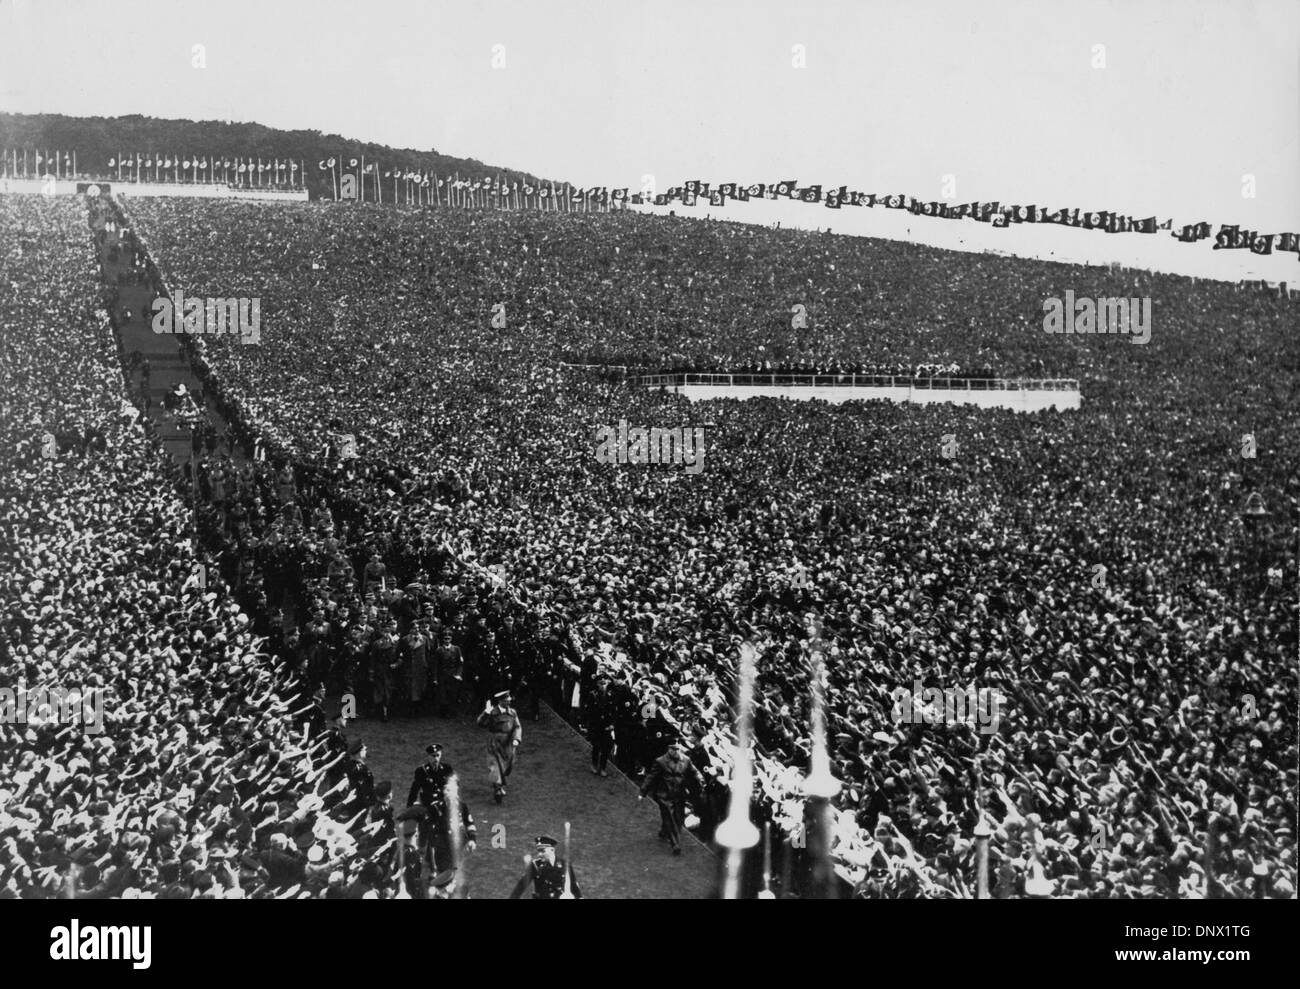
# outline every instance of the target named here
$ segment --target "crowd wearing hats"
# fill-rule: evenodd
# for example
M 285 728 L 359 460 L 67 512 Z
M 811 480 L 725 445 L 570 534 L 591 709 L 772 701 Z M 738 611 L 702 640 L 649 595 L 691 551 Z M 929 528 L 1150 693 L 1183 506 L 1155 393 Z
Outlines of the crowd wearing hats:
M 912 245 L 633 215 L 591 217 L 146 200 L 131 206 L 166 276 L 192 292 L 263 299 L 261 346 L 189 340 L 206 392 L 272 466 L 253 467 L 254 490 L 265 490 L 264 525 L 219 506 L 207 524 L 224 534 L 223 565 L 292 595 L 264 606 L 280 610 L 287 659 L 327 689 L 350 619 L 400 622 L 365 645 L 372 714 L 400 696 L 392 642 L 424 619 L 463 650 L 463 687 L 481 698 L 510 687 L 575 709 L 593 723 L 592 698 L 615 708 L 616 758 L 634 772 L 682 736 L 708 784 L 701 818 L 717 818 L 728 771 L 736 655 L 746 639 L 760 651 L 755 733 L 760 814 L 795 836 L 801 830 L 800 778 L 809 763 L 808 654 L 826 655 L 828 742 L 834 774 L 844 783 L 833 819 L 838 870 L 863 896 L 969 896 L 976 825 L 990 826 L 995 895 L 1024 895 L 1035 866 L 1061 896 L 1295 894 L 1295 552 L 1285 537 L 1298 482 L 1293 471 L 1300 430 L 1281 414 L 1297 370 L 1290 303 L 1202 281 L 960 254 Z M 556 362 L 731 369 L 771 367 L 996 367 L 1003 376 L 1079 377 L 1086 399 L 1078 411 L 1019 414 L 959 407 L 765 400 L 689 403 Z M 621 418 L 666 427 L 703 424 L 709 438 L 700 475 L 598 463 L 593 455 L 594 426 Z M 1156 313 L 1150 346 L 1041 332 L 1041 302 L 1070 288 L 1092 297 L 1151 295 Z M 921 680 L 932 686 L 995 687 L 1008 698 L 997 734 L 968 725 L 898 724 L 892 692 Z M 272 491 L 255 478 L 288 468 L 294 476 L 294 508 L 269 509 Z M 321 437 L 355 435 L 359 460 L 344 460 Z M 1273 520 L 1241 515 L 1249 492 L 1273 508 Z M 267 580 L 274 553 L 290 554 L 277 572 L 301 581 Z M 804 303 L 813 319 L 793 327 L 789 307 Z M 1241 433 L 1258 439 L 1257 457 L 1240 456 Z

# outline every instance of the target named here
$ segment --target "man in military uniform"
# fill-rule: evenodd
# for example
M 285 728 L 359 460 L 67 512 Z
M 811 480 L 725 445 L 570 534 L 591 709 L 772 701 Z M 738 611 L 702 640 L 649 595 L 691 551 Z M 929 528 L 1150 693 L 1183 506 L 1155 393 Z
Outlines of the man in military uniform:
M 379 590 L 387 578 L 387 567 L 383 564 L 379 552 L 372 552 L 369 560 L 363 570 L 363 581 L 362 590 L 363 596 L 373 590 Z
M 276 477 L 277 497 L 282 504 L 293 500 L 295 492 L 294 475 L 289 465 L 286 461 L 277 473 Z
M 431 816 L 429 820 L 433 843 L 432 870 L 459 869 L 465 854 L 475 851 L 477 844 L 477 834 L 475 821 L 465 801 L 461 799 L 458 777 L 453 772 L 445 787 L 440 816 L 436 819 Z
M 390 620 L 384 622 L 379 633 L 370 644 L 369 666 L 372 703 L 384 722 L 388 721 L 390 704 L 394 695 L 395 673 L 401 662 L 397 654 L 398 641 L 395 635 L 395 623 Z
M 505 781 L 512 771 L 516 752 L 522 737 L 521 724 L 517 714 L 511 705 L 509 692 L 504 690 L 495 694 L 483 712 L 478 716 L 477 723 L 488 729 L 489 775 L 493 783 L 495 801 L 499 804 L 503 801 L 506 791 Z
M 445 718 L 456 712 L 460 702 L 464 671 L 464 660 L 460 648 L 452 643 L 450 630 L 444 626 L 439 634 L 439 645 L 433 654 L 431 662 L 432 674 L 435 678 L 435 689 L 439 716 Z
M 331 642 L 333 630 L 327 619 L 323 608 L 317 606 L 313 611 L 312 619 L 308 624 L 302 638 L 307 664 L 307 679 L 313 687 L 325 683 L 332 663 L 332 651 Z
M 588 731 L 592 746 L 591 759 L 592 774 L 607 776 L 607 765 L 615 745 L 616 711 L 606 676 L 600 676 L 588 701 L 586 717 Z
M 345 765 L 345 771 L 351 785 L 353 795 L 348 816 L 354 815 L 370 808 L 375 801 L 375 782 L 373 773 L 366 763 L 366 746 L 360 739 L 356 739 L 348 747 L 349 758 Z
M 442 762 L 442 746 L 434 742 L 426 747 L 426 762 L 417 769 L 407 800 L 407 808 L 417 805 L 424 809 L 424 815 L 419 818 L 419 837 L 424 857 L 431 865 L 435 852 L 435 843 L 445 813 L 447 787 L 455 774 L 452 765 Z
M 427 884 L 428 878 L 433 875 L 430 847 L 424 840 L 428 815 L 425 806 L 417 805 L 404 810 L 397 818 L 399 824 L 398 839 L 401 847 L 395 861 L 398 865 L 400 889 L 404 889 L 409 898 L 426 899 L 428 893 Z
M 396 834 L 396 828 L 392 805 L 393 783 L 386 780 L 376 785 L 374 789 L 374 800 L 363 819 L 363 827 L 379 826 L 366 834 L 369 836 L 365 845 L 366 849 L 377 849 L 382 848 L 392 841 Z
M 581 891 L 571 864 L 556 858 L 556 840 L 548 836 L 538 836 L 536 840 L 536 852 L 530 862 L 527 870 L 517 883 L 510 895 L 511 900 L 521 898 L 529 885 L 533 886 L 533 899 L 564 899 L 566 873 L 569 881 L 569 891 L 574 899 L 581 898 Z
M 436 678 L 436 673 L 431 673 L 429 658 L 428 640 L 419 627 L 413 623 L 399 643 L 398 654 L 401 664 L 402 679 L 401 688 L 406 696 L 409 714 L 414 717 L 420 713 L 421 706 L 425 699 L 430 680 Z
M 448 868 L 437 874 L 430 880 L 429 899 L 450 899 L 456 896 L 457 885 L 456 881 L 458 870 L 454 868 Z
M 659 807 L 661 818 L 660 838 L 669 840 L 674 855 L 681 855 L 681 832 L 684 828 L 685 804 L 688 795 L 698 795 L 701 789 L 698 771 L 687 755 L 680 738 L 674 738 L 665 754 L 654 761 L 641 786 L 638 801 L 650 794 Z

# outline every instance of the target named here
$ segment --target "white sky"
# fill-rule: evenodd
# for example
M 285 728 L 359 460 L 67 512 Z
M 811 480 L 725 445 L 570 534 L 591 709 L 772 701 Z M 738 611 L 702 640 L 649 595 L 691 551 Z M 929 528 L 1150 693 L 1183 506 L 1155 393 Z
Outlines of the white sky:
M 1269 232 L 1300 229 L 1300 5 L 1296 0 L 814 0 L 799 5 L 771 0 L 672 0 L 647 4 L 616 0 L 218 0 L 0 0 L 0 110 L 248 120 L 460 155 L 588 185 L 635 186 L 650 172 L 661 189 L 695 176 L 711 182 L 784 179 L 939 199 L 942 176 L 954 175 L 957 199 L 1046 204 L 1233 223 Z M 206 69 L 190 66 L 194 44 L 206 46 Z M 1242 198 L 1242 175 L 1255 175 L 1256 199 Z M 806 68 L 791 67 L 794 44 L 806 46 Z M 505 68 L 492 69 L 493 45 L 505 45 Z M 1105 45 L 1105 69 L 1091 66 L 1097 44 Z

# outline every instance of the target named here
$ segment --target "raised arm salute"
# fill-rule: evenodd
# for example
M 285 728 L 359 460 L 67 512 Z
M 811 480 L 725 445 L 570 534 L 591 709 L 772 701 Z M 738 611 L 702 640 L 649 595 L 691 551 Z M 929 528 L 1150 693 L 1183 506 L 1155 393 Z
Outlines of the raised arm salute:
M 510 704 L 510 695 L 508 691 L 502 691 L 496 694 L 478 717 L 477 723 L 488 729 L 488 761 L 489 775 L 494 787 L 494 799 L 499 804 L 503 801 L 506 791 L 505 781 L 513 769 L 515 755 L 522 738 L 521 724 L 517 714 Z

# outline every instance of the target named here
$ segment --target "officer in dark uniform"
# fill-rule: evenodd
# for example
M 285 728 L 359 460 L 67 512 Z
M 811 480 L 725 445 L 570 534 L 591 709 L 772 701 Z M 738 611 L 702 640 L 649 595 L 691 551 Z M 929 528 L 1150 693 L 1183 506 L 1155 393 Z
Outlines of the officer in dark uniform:
M 401 885 L 411 899 L 426 899 L 428 894 L 427 880 L 432 874 L 431 864 L 426 868 L 425 861 L 431 859 L 428 845 L 423 838 L 427 823 L 428 814 L 422 804 L 405 809 L 396 819 L 399 823 L 398 840 L 403 846 L 402 854 L 396 857 L 401 864 Z M 413 829 L 409 822 L 416 822 Z M 426 849 L 422 854 L 420 847 Z
M 681 855 L 681 832 L 684 828 L 685 804 L 688 795 L 698 796 L 701 789 L 699 773 L 687 755 L 680 738 L 674 738 L 665 754 L 654 761 L 640 789 L 639 800 L 650 794 L 660 808 L 661 826 L 659 837 L 670 841 L 674 855 Z
M 429 899 L 452 899 L 456 894 L 457 885 L 455 881 L 458 871 L 454 868 L 448 868 L 437 874 L 430 880 Z
M 591 761 L 592 774 L 607 776 L 607 765 L 615 744 L 617 716 L 614 699 L 610 692 L 607 678 L 603 675 L 598 677 L 592 695 L 586 704 L 586 718 L 589 736 L 592 744 Z
M 396 834 L 396 826 L 392 806 L 393 783 L 386 780 L 376 785 L 374 789 L 374 801 L 368 809 L 363 822 L 364 827 L 379 825 L 371 832 L 367 832 L 367 839 L 364 846 L 367 850 L 382 848 L 392 841 Z
M 477 846 L 476 824 L 467 804 L 460 797 L 459 782 L 453 773 L 446 789 L 440 818 L 430 818 L 433 844 L 433 856 L 434 870 L 457 869 L 463 860 L 464 854 L 474 852 Z
M 315 739 L 328 728 L 328 722 L 324 709 L 325 691 L 324 684 L 315 688 L 311 696 L 311 703 L 307 710 L 302 716 L 308 727 L 308 737 Z
M 425 813 L 420 819 L 420 841 L 426 858 L 431 860 L 434 854 L 436 837 L 440 829 L 446 805 L 447 784 L 455 774 L 452 765 L 442 762 L 442 746 L 433 742 L 426 747 L 426 762 L 417 769 L 407 800 L 407 807 L 418 805 L 424 808 Z
M 325 683 L 332 664 L 332 648 L 330 642 L 333 630 L 326 618 L 324 608 L 314 608 L 312 621 L 308 623 L 302 641 L 307 662 L 307 677 L 313 688 Z
M 477 842 L 476 826 L 468 807 L 462 800 L 455 803 L 459 808 L 459 822 L 448 826 L 448 814 L 435 818 L 423 804 L 409 807 L 397 818 L 404 823 L 403 840 L 409 841 L 411 833 L 416 831 L 417 839 L 414 844 L 408 844 L 405 866 L 405 876 L 412 896 L 425 899 L 428 885 L 437 885 L 440 877 L 446 879 L 449 871 L 454 876 L 460 873 L 467 853 L 475 852 Z M 405 824 L 408 820 L 416 822 L 414 826 Z M 460 833 L 452 832 L 457 827 Z M 449 800 L 448 807 L 454 806 Z
M 349 758 L 345 765 L 345 772 L 351 784 L 353 798 L 349 817 L 369 808 L 375 801 L 375 782 L 373 773 L 366 763 L 366 746 L 360 739 L 356 739 L 348 747 Z
M 407 800 L 407 807 L 417 803 L 427 807 L 442 806 L 447 782 L 454 773 L 453 766 L 442 761 L 442 745 L 435 743 L 426 746 L 426 761 L 417 769 Z
M 570 892 L 574 899 L 581 898 L 582 894 L 571 865 L 556 857 L 556 840 L 548 836 L 538 836 L 536 840 L 536 853 L 530 862 L 527 870 L 517 883 L 510 896 L 511 900 L 521 898 L 529 885 L 533 886 L 533 899 L 564 899 L 566 870 L 569 880 Z
M 464 675 L 464 658 L 460 648 L 452 643 L 450 630 L 444 626 L 439 633 L 439 646 L 432 652 L 431 665 L 431 673 L 435 679 L 435 691 L 437 698 L 438 713 L 440 717 L 448 717 L 456 711 L 459 705 Z

